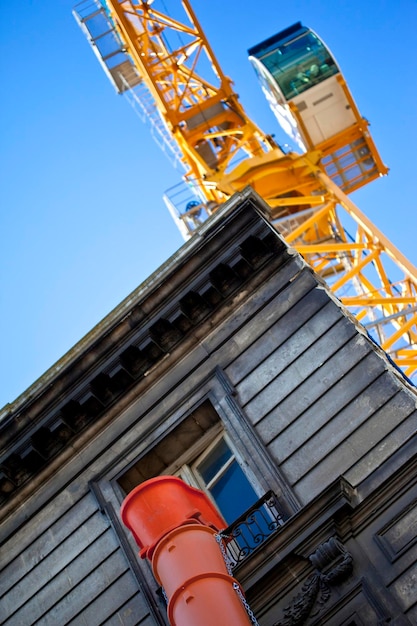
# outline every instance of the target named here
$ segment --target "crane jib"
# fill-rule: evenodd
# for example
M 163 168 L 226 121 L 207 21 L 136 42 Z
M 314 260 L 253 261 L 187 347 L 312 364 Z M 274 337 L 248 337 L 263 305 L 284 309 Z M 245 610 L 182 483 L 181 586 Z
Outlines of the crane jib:
M 150 127 L 153 135 L 174 164 L 183 168 L 182 183 L 164 193 L 164 200 L 185 238 L 190 237 L 228 197 L 250 185 L 269 205 L 271 222 L 324 280 L 406 375 L 411 377 L 417 374 L 417 270 L 367 218 L 349 198 L 351 192 L 386 174 L 387 170 L 371 137 L 367 120 L 362 117 L 333 54 L 315 32 L 298 22 L 250 48 L 249 57 L 270 107 L 294 147 L 282 148 L 250 119 L 233 89 L 231 80 L 224 74 L 188 0 L 169 3 L 173 13 L 167 15 L 163 2 L 144 3 L 88 0 L 75 6 L 74 14 L 113 86 L 128 99 Z

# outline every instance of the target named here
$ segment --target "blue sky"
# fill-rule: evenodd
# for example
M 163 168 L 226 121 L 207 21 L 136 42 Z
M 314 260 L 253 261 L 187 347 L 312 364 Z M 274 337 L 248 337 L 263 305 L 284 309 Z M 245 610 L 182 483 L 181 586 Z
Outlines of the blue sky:
M 27 0 L 24 7 L 16 2 L 3 3 L 0 30 L 2 89 L 0 124 L 0 235 L 1 239 L 0 288 L 1 347 L 0 356 L 0 407 L 14 400 L 177 249 L 183 241 L 163 203 L 162 192 L 179 182 L 180 172 L 175 171 L 123 97 L 116 95 L 71 14 L 74 3 L 66 0 Z M 246 49 L 298 20 L 316 30 L 334 53 L 362 114 L 370 120 L 372 135 L 391 173 L 352 195 L 355 202 L 412 262 L 417 263 L 416 241 L 415 150 L 417 143 L 415 25 L 417 21 L 416 0 L 295 0 L 248 3 L 236 0 L 195 0 L 193 7 L 226 74 L 232 78 L 243 105 L 255 122 L 283 143 L 287 141 L 270 112 L 247 59 Z M 164 0 L 168 9 L 173 0 Z

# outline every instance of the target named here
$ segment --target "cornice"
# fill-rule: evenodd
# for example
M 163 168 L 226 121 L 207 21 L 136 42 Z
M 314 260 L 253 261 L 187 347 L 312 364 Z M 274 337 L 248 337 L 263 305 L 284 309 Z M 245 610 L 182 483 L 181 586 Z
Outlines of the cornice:
M 136 388 L 146 386 L 146 380 L 153 380 L 175 362 L 175 356 L 189 348 L 194 336 L 197 342 L 197 329 L 209 320 L 218 318 L 219 312 L 243 290 L 256 283 L 256 277 L 267 269 L 275 270 L 291 257 L 281 238 L 274 232 L 262 214 L 263 206 L 250 190 L 234 199 L 210 225 L 206 225 L 191 244 L 187 244 L 104 320 L 54 368 L 8 414 L 0 423 L 0 504 L 9 501 L 25 485 L 31 482 L 36 487 L 36 475 L 46 476 L 45 469 L 60 455 L 68 456 L 68 451 L 80 435 L 90 428 L 96 433 L 98 426 L 108 413 Z

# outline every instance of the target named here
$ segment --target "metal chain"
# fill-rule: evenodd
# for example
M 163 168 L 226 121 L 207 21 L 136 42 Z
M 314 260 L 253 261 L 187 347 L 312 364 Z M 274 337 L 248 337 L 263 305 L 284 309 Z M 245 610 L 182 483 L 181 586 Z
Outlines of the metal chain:
M 234 581 L 233 587 L 240 599 L 251 621 L 255 626 L 260 626 L 244 595 L 238 583 Z M 229 575 L 232 576 L 231 560 L 227 554 L 223 540 L 224 536 L 220 534 L 215 534 L 214 536 L 218 544 L 223 556 L 226 566 Z
M 245 597 L 242 592 L 240 587 L 238 583 L 234 582 L 236 583 L 233 583 L 233 587 L 235 590 L 245 608 L 250 619 L 254 625 L 255 626 L 259 626 L 259 624 Z
M 218 544 L 224 559 L 226 565 L 227 571 L 230 576 L 232 576 L 232 571 L 231 560 L 229 556 L 227 554 L 225 546 L 223 540 L 225 536 L 224 536 L 220 534 L 215 534 L 214 536 Z

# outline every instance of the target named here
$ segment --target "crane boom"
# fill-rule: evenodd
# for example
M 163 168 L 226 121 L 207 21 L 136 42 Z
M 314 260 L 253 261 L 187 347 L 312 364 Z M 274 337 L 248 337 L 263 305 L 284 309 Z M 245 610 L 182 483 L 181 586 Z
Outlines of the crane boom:
M 299 97 L 285 105 L 298 125 L 306 147 L 305 153 L 285 152 L 248 117 L 233 89 L 232 82 L 223 72 L 188 0 L 172 2 L 177 14 L 170 15 L 158 8 L 158 1 L 110 0 L 86 0 L 75 7 L 74 13 L 116 90 L 134 98 L 163 138 L 185 170 L 183 180 L 194 193 L 192 201 L 188 196 L 175 207 L 169 192 L 166 200 L 183 233 L 188 237 L 227 197 L 249 185 L 271 206 L 271 222 L 286 239 L 327 282 L 335 294 L 357 317 L 376 341 L 388 352 L 399 367 L 410 377 L 417 373 L 417 270 L 352 202 L 347 193 L 387 172 L 369 134 L 367 122 L 361 116 L 341 74 L 334 77 L 334 89 L 339 91 L 349 110 L 349 124 L 329 137 L 314 138 L 303 114 Z M 338 155 L 362 172 L 350 185 L 338 184 L 344 175 L 335 165 Z
M 236 153 L 243 149 L 250 156 L 266 153 L 276 147 L 272 140 L 261 132 L 245 113 L 232 87 L 231 82 L 223 73 L 198 23 L 189 3 L 185 4 L 191 23 L 186 24 L 158 11 L 151 3 L 127 1 L 123 2 L 107 2 L 108 14 L 126 47 L 126 51 L 136 70 L 154 98 L 155 105 L 180 149 L 187 169 L 185 177 L 198 181 L 207 199 L 220 202 L 226 198 L 208 179 L 224 174 Z M 204 62 L 209 72 L 199 73 Z M 176 48 L 172 43 L 173 34 L 177 36 Z

